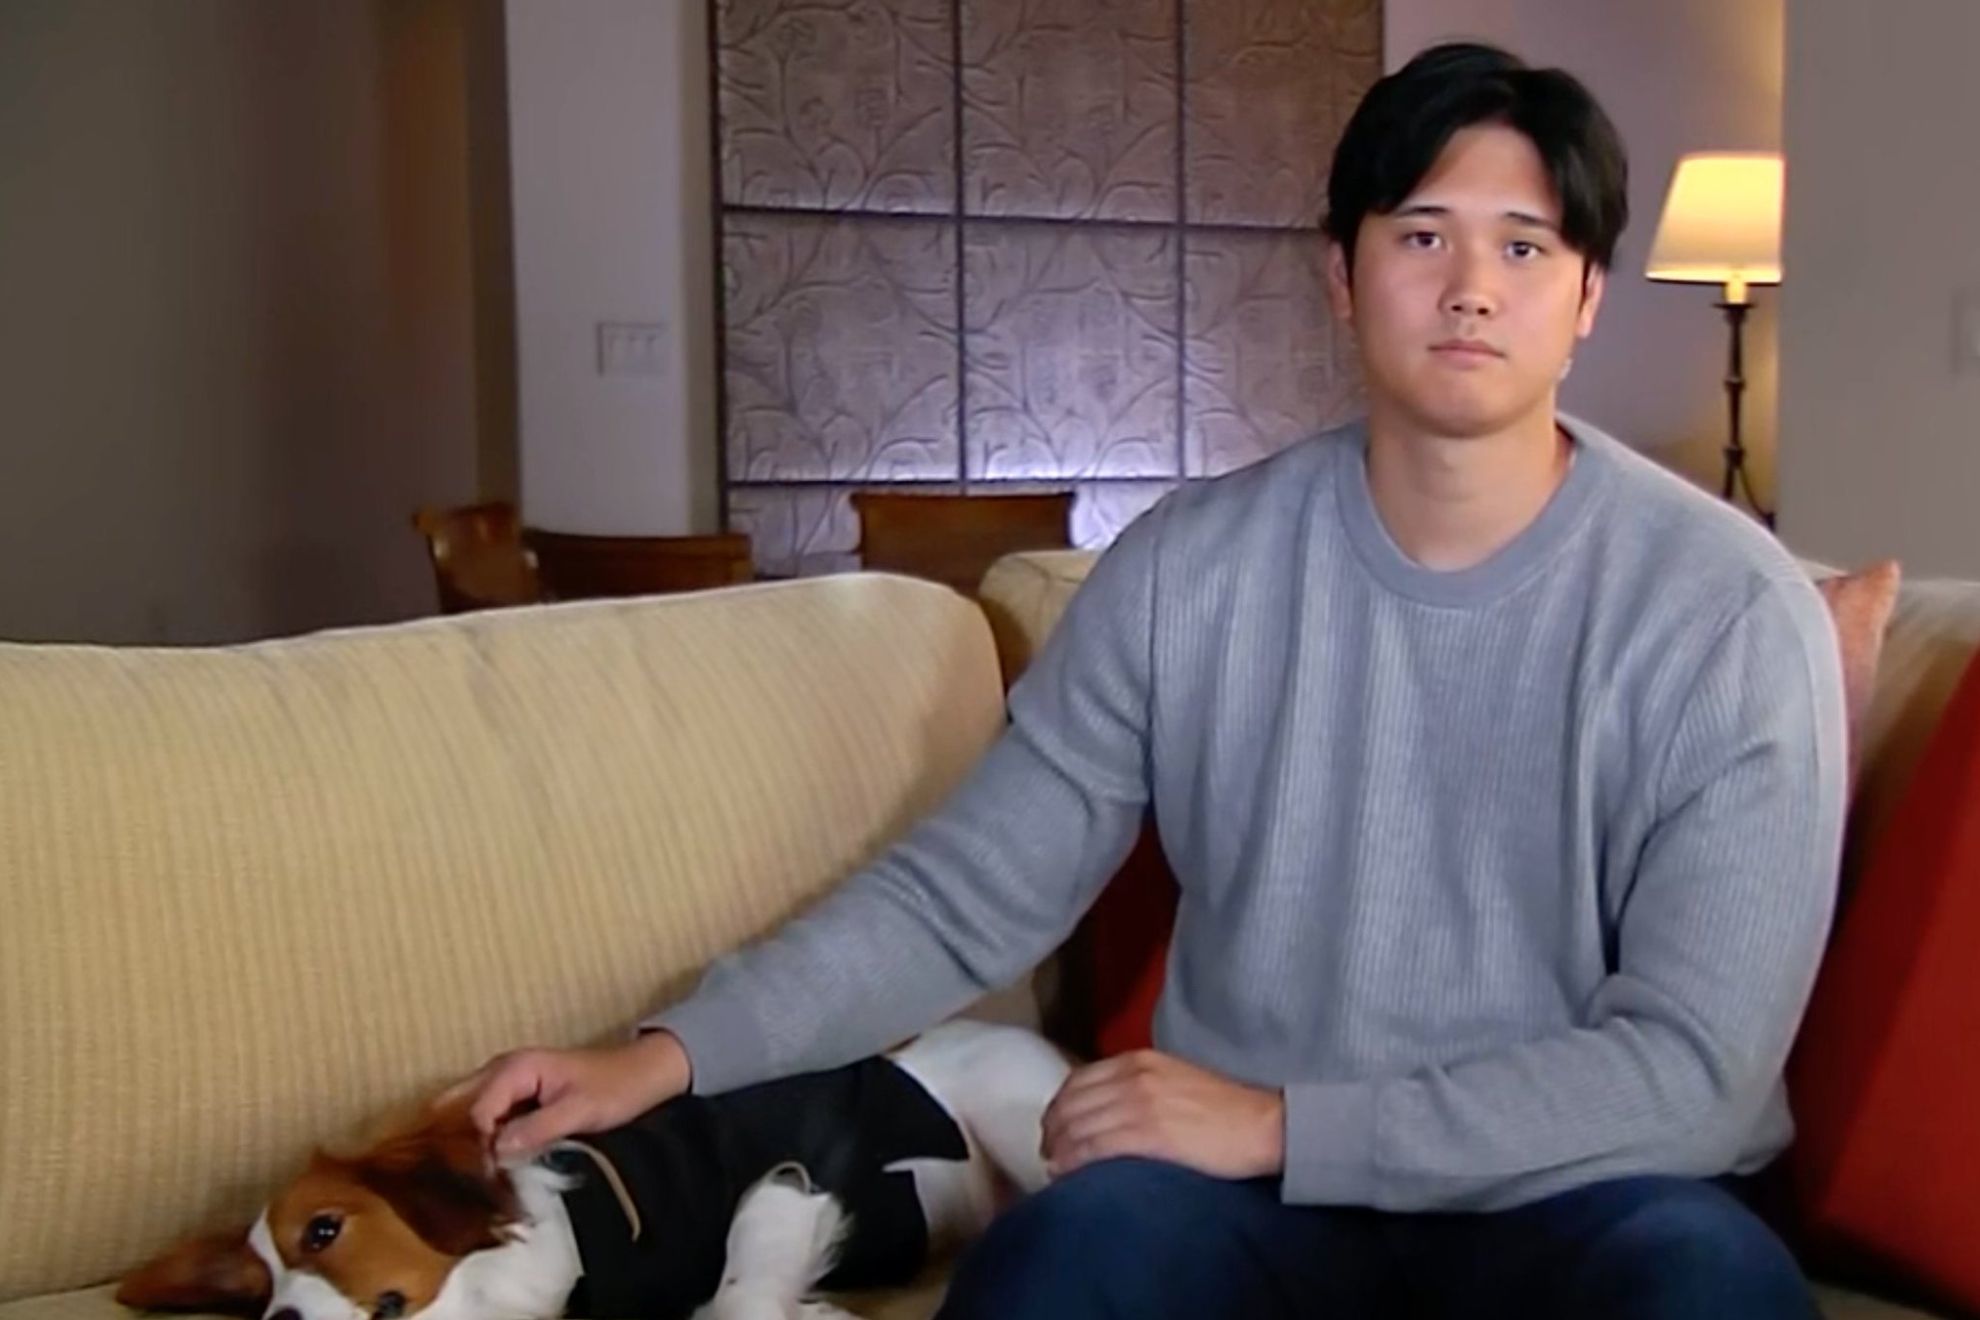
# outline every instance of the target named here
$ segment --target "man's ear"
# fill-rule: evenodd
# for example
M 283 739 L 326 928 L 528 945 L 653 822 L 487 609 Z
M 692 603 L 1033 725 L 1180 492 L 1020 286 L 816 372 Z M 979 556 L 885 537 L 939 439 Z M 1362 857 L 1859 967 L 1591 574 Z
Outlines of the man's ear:
M 185 1240 L 123 1278 L 114 1299 L 127 1307 L 143 1310 L 201 1312 L 260 1317 L 268 1305 L 272 1291 L 272 1280 L 265 1262 L 248 1245 L 246 1228 L 235 1232 L 203 1236 Z
M 1606 269 L 1592 262 L 1587 262 L 1584 274 L 1581 304 L 1578 312 L 1576 334 L 1577 339 L 1586 339 L 1593 330 L 1606 287 Z
M 1341 243 L 1331 240 L 1327 243 L 1326 278 L 1328 301 L 1335 317 L 1345 323 L 1352 320 L 1353 302 L 1351 272 L 1346 251 Z
M 468 1117 L 466 1104 L 447 1104 L 431 1110 L 422 1124 L 385 1140 L 360 1157 L 344 1162 L 359 1182 L 388 1202 L 400 1218 L 438 1252 L 455 1257 L 502 1244 L 521 1213 L 510 1178 L 491 1161 L 485 1141 Z

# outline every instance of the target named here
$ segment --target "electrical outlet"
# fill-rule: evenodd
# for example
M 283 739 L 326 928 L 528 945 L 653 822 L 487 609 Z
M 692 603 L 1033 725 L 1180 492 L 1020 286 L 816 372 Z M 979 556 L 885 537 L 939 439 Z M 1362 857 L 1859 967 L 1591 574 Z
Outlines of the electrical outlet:
M 599 323 L 597 327 L 597 357 L 599 375 L 607 377 L 660 377 L 666 375 L 667 326 L 663 323 Z

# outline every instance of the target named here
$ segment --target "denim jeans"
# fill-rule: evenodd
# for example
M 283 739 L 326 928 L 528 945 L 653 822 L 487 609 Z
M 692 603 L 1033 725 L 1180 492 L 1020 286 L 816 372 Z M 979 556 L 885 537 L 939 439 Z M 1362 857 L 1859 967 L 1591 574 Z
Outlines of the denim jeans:
M 1232 1183 L 1157 1161 L 1121 1159 L 1083 1168 L 1009 1210 L 963 1258 L 940 1316 L 944 1320 L 1196 1320 L 1306 1317 L 1345 1320 L 1595 1317 L 1604 1320 L 1816 1319 L 1818 1313 L 1807 1284 L 1788 1248 L 1743 1200 L 1736 1182 L 1646 1176 L 1597 1184 L 1500 1212 L 1396 1214 L 1362 1209 L 1288 1206 L 1279 1202 L 1276 1179 Z

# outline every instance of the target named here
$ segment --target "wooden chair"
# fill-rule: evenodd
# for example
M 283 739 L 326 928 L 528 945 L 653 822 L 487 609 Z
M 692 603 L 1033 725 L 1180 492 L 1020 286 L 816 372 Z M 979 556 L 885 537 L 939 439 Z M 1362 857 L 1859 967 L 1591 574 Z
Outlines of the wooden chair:
M 865 568 L 933 579 L 974 599 L 985 573 L 998 558 L 1017 551 L 1071 548 L 1072 491 L 991 495 L 878 490 L 852 492 L 850 499 L 859 520 L 861 561 Z
M 535 556 L 524 543 L 517 509 L 507 502 L 490 502 L 452 508 L 423 507 L 413 515 L 413 526 L 425 538 L 435 576 L 441 612 L 451 614 L 486 608 L 531 604 L 547 598 Z
M 750 582 L 754 576 L 750 537 L 743 533 L 667 536 L 621 536 L 580 534 L 524 528 L 523 541 L 535 555 L 553 595 L 560 599 L 642 595 L 699 590 Z

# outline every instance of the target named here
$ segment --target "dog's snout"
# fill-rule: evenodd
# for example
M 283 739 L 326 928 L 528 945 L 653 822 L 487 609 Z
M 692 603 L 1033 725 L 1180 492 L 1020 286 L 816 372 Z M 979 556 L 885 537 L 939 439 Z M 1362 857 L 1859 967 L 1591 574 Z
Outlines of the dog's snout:
M 268 1315 L 264 1320 L 301 1320 L 300 1313 L 295 1307 L 285 1306 Z

